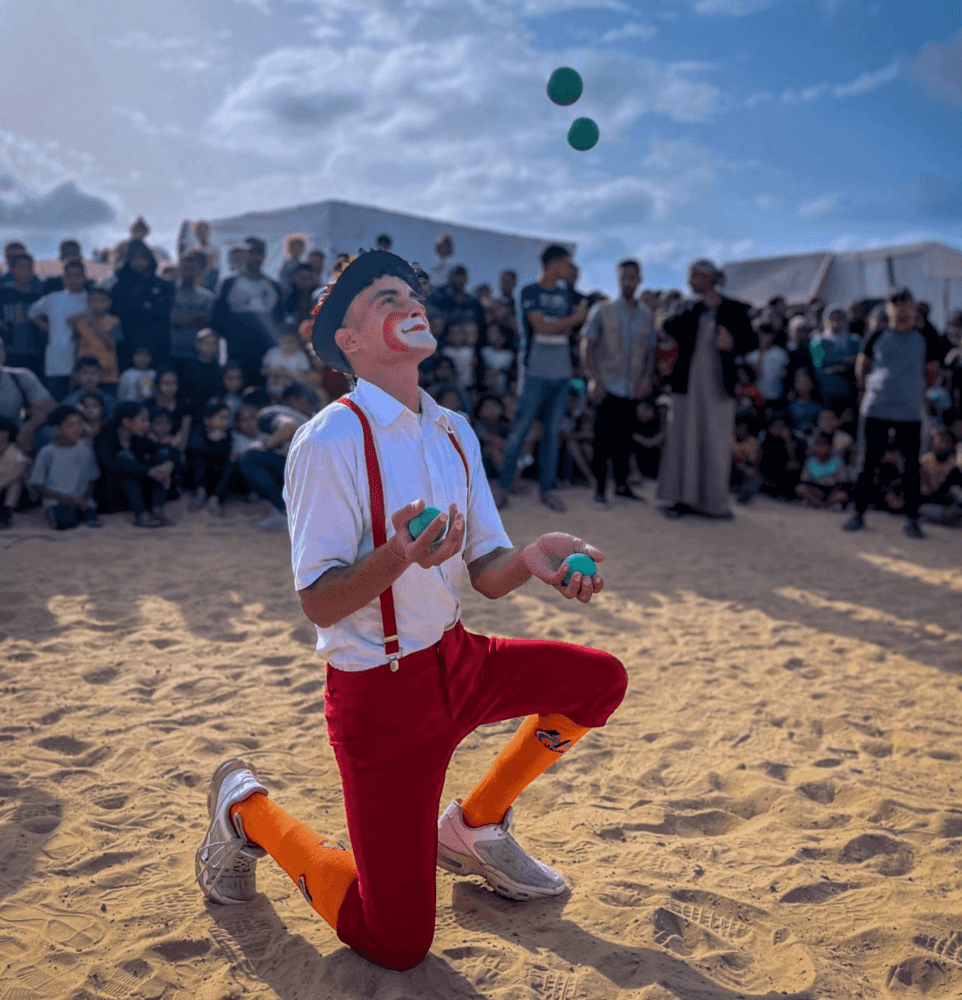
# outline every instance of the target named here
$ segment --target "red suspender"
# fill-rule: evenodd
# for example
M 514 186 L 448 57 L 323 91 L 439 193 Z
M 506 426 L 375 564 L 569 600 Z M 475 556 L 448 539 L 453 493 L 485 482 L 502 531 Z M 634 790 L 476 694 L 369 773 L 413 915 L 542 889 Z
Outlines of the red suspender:
M 349 407 L 357 416 L 361 424 L 363 436 L 365 459 L 369 488 L 373 540 L 375 549 L 387 543 L 386 516 L 382 481 L 379 464 L 369 421 L 360 407 L 350 399 L 343 397 L 336 401 Z M 392 587 L 388 588 L 379 595 L 384 637 L 384 648 L 392 672 L 397 671 L 400 649 Z M 452 431 L 449 436 L 464 465 L 466 478 L 470 484 L 468 463 L 460 445 Z

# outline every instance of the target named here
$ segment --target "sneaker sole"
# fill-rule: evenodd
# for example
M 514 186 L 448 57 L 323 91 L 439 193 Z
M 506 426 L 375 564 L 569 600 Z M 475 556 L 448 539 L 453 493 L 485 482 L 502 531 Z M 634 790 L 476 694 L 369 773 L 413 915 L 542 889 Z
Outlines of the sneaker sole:
M 205 835 L 205 841 L 210 838 L 214 821 L 214 812 L 221 788 L 228 775 L 234 771 L 245 767 L 260 781 L 253 768 L 245 762 L 239 759 L 234 759 L 222 763 L 213 774 L 207 800 L 209 821 L 208 831 Z M 205 896 L 208 900 L 224 905 L 239 905 L 251 901 L 231 898 L 221 895 L 216 886 L 205 886 L 201 879 L 201 872 L 199 860 L 195 858 L 195 877 Z
M 500 871 L 484 865 L 474 857 L 456 852 L 439 842 L 438 847 L 437 866 L 456 875 L 476 875 L 485 879 L 498 895 L 513 900 L 522 901 L 534 898 L 558 896 L 567 888 L 563 882 L 559 887 L 549 890 L 518 884 L 509 879 Z

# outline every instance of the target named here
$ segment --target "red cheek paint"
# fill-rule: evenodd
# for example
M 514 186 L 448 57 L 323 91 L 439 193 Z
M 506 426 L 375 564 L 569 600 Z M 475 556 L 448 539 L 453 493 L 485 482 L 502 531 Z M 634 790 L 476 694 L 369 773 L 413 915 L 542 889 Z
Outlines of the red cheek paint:
M 402 341 L 397 335 L 396 331 L 398 326 L 406 319 L 410 317 L 410 311 L 398 311 L 389 314 L 384 321 L 382 329 L 382 334 L 384 342 L 389 349 L 398 352 L 405 352 L 409 350 L 409 346 Z

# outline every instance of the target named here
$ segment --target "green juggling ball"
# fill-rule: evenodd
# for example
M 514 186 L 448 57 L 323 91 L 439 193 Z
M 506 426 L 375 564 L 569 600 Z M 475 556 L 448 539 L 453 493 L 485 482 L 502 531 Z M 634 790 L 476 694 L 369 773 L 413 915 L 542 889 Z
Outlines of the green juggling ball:
M 583 576 L 592 577 L 596 574 L 597 568 L 595 563 L 588 555 L 581 553 L 576 553 L 564 559 L 564 565 L 568 566 L 568 571 L 562 585 L 567 585 L 575 572 L 581 573 Z
M 429 506 L 408 522 L 408 529 L 412 539 L 417 539 L 431 523 L 436 518 L 442 513 L 436 508 Z M 435 541 L 437 541 L 444 535 L 444 527 L 441 532 Z
M 591 118 L 583 117 L 575 120 L 568 131 L 568 143 L 575 149 L 579 151 L 588 151 L 597 144 L 600 134 L 597 124 Z
M 569 67 L 562 67 L 557 69 L 552 73 L 547 86 L 547 94 L 553 103 L 563 106 L 571 105 L 579 99 L 583 91 L 583 81 L 577 71 Z

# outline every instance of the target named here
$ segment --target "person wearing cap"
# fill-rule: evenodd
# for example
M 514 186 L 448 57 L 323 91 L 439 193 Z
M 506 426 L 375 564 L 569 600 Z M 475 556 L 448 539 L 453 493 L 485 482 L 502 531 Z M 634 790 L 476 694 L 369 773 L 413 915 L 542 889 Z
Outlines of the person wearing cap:
M 688 281 L 695 298 L 684 302 L 664 323 L 665 332 L 677 346 L 678 355 L 668 379 L 673 393 L 656 495 L 666 517 L 676 518 L 687 512 L 723 519 L 730 519 L 729 485 L 736 399 L 736 358 L 747 354 L 759 345 L 751 324 L 748 304 L 722 296 L 717 289 L 724 277 L 711 260 L 701 259 L 690 264 Z
M 313 349 L 325 363 L 357 378 L 356 388 L 295 431 L 287 463 L 285 488 L 295 581 L 305 614 L 317 626 L 317 651 L 328 661 L 324 713 L 342 781 L 351 849 L 346 850 L 282 810 L 248 764 L 228 760 L 215 771 L 208 798 L 210 825 L 195 858 L 198 881 L 209 900 L 242 904 L 255 896 L 255 862 L 268 853 L 283 867 L 311 905 L 360 956 L 391 970 L 408 970 L 424 959 L 435 934 L 436 866 L 461 875 L 481 875 L 503 896 L 519 900 L 559 895 L 566 885 L 558 872 L 527 854 L 510 833 L 514 801 L 523 789 L 593 727 L 603 726 L 624 696 L 627 677 L 622 663 L 604 651 L 559 642 L 494 638 L 468 632 L 459 621 L 465 570 L 474 589 L 494 600 L 535 576 L 565 596 L 586 603 L 603 588 L 602 576 L 574 574 L 566 585 L 564 559 L 579 551 L 599 563 L 604 554 L 571 534 L 553 531 L 519 550 L 505 534 L 486 479 L 479 443 L 466 418 L 438 406 L 418 385 L 418 364 L 437 348 L 418 294 L 418 278 L 405 260 L 384 251 L 368 251 L 350 262 L 320 300 L 312 331 Z M 470 794 L 438 813 L 447 765 L 458 743 L 480 725 L 522 717 L 526 720 Z M 443 511 L 418 533 L 410 529 L 428 504 Z

